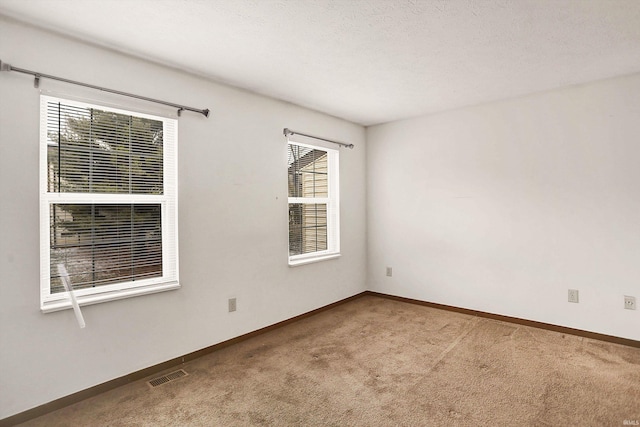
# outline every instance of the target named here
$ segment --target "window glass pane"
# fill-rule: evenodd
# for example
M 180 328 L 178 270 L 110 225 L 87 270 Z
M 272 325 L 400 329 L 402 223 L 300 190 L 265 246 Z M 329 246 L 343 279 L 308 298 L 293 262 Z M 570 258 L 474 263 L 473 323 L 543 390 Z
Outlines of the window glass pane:
M 288 161 L 288 171 L 289 197 L 328 197 L 328 159 L 326 151 L 289 144 Z
M 63 264 L 68 274 L 73 288 L 78 289 L 116 283 L 126 282 L 155 277 L 162 277 L 162 255 L 161 204 L 50 204 L 50 211 L 50 259 L 51 293 L 61 292 L 65 290 L 60 279 L 58 264 Z
M 291 203 L 289 206 L 289 255 L 297 255 L 320 251 L 327 250 L 327 204 L 301 204 Z
M 93 108 L 83 108 L 49 101 L 47 110 L 48 180 L 49 191 L 57 192 L 86 193 L 163 194 L 163 125 L 162 121 L 105 111 Z

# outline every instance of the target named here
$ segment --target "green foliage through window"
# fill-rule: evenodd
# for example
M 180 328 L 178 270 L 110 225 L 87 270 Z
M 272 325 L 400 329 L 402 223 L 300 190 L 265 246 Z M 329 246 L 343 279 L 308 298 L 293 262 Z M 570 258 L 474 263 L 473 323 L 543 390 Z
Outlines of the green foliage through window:
M 72 193 L 150 195 L 163 195 L 163 122 L 141 117 L 50 101 L 47 105 L 47 187 L 48 193 Z M 84 288 L 162 276 L 162 247 L 161 204 L 157 203 L 50 203 L 50 293 L 65 291 L 57 269 L 58 264 L 64 265 L 74 289 Z
M 48 183 L 50 192 L 69 193 L 113 193 L 136 194 L 163 194 L 163 122 L 91 108 L 82 108 L 56 103 L 48 103 Z

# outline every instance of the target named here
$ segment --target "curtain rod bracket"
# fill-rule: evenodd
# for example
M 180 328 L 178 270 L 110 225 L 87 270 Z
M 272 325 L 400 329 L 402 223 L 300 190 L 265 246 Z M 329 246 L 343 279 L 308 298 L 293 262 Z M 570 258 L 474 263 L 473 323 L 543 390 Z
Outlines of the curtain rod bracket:
M 0 71 L 11 71 L 11 65 L 1 61 L 0 59 Z
M 346 148 L 353 149 L 355 144 L 345 143 L 328 139 L 307 134 L 306 134 L 288 129 L 289 128 L 284 128 L 283 133 L 287 138 L 291 135 L 295 135 L 295 134 L 307 137 L 324 141 L 338 145 Z
M 174 107 L 178 109 L 178 117 L 185 110 L 199 113 L 208 118 L 210 111 L 209 109 L 199 109 L 182 105 L 147 97 L 102 87 L 46 74 L 20 68 L 11 66 L 11 65 L 0 60 L 0 71 L 13 71 L 34 76 L 34 87 L 39 89 L 40 79 L 42 78 L 46 78 L 85 87 L 119 95 L 139 99 L 146 101 Z

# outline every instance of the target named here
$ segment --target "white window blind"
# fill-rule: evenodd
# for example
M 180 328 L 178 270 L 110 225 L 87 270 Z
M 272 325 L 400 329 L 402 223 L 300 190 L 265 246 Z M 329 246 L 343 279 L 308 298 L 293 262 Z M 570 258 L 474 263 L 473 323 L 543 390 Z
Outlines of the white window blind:
M 340 251 L 339 232 L 339 203 L 338 150 L 289 141 L 288 146 L 288 192 L 289 214 L 289 265 L 296 265 L 327 258 L 338 256 Z
M 171 289 L 178 287 L 177 218 L 177 120 L 45 96 L 41 96 L 41 310 L 50 311 L 71 307 L 60 278 L 60 265 L 65 268 L 80 305 Z

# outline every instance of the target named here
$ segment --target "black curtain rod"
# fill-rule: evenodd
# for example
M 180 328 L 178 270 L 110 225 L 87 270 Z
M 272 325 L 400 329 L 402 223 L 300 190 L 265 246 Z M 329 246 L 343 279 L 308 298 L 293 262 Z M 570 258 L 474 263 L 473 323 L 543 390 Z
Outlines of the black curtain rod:
M 283 132 L 286 138 L 287 137 L 291 135 L 299 135 L 328 142 L 331 143 L 351 149 L 355 148 L 354 147 L 354 144 L 350 144 L 336 141 L 328 139 L 307 134 L 306 134 L 288 129 L 289 128 L 284 128 Z
M 178 109 L 177 113 L 179 117 L 182 111 L 190 111 L 202 114 L 206 117 L 209 117 L 210 109 L 199 109 L 182 105 L 164 101 L 142 96 L 106 88 L 54 76 L 20 68 L 11 65 L 0 60 L 0 71 L 13 71 L 25 74 L 29 74 L 35 76 L 34 87 L 38 88 L 40 78 L 46 78 L 72 84 L 107 92 L 151 102 L 170 106 Z

